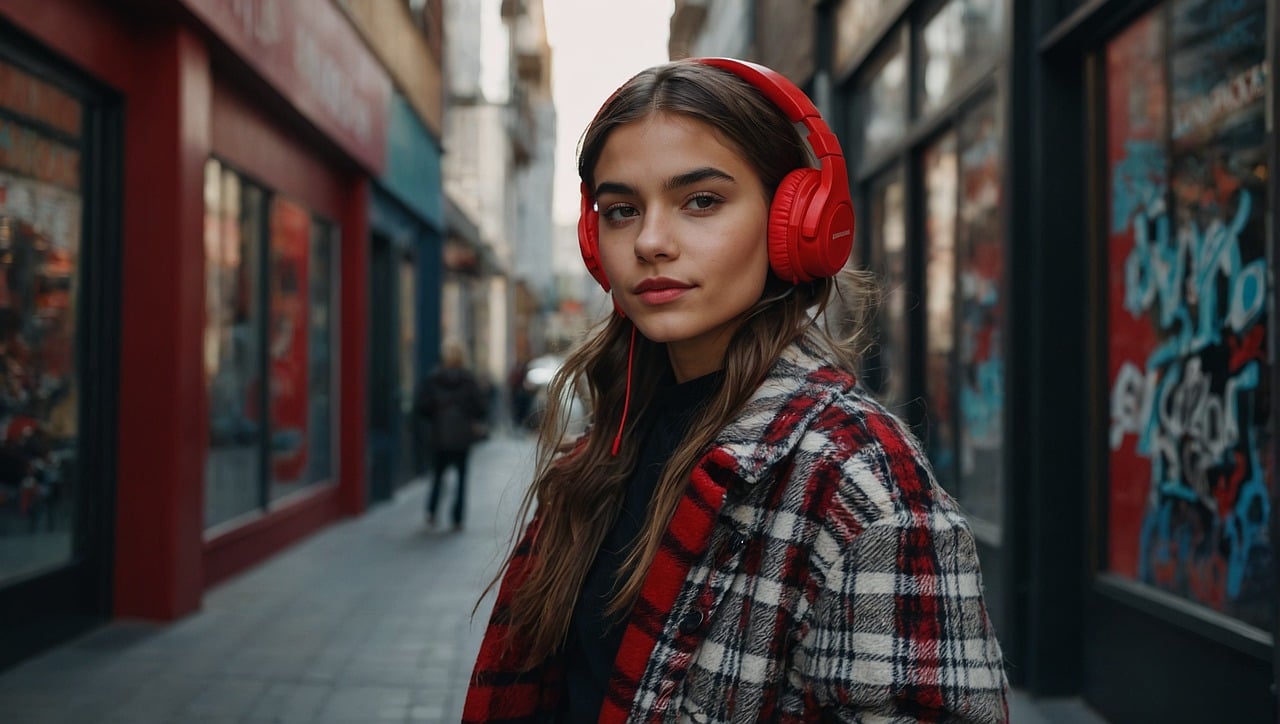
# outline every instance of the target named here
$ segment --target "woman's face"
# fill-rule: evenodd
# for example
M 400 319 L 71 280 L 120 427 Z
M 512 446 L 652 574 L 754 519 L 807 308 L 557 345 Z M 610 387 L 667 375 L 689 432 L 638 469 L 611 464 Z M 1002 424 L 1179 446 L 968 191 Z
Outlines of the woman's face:
M 594 170 L 599 221 L 600 258 L 617 304 L 649 340 L 666 344 L 678 380 L 690 379 L 720 369 L 729 340 L 744 315 L 762 296 L 768 268 L 767 238 L 768 204 L 763 186 L 750 164 L 706 123 L 674 114 L 657 113 L 614 129 L 608 136 Z

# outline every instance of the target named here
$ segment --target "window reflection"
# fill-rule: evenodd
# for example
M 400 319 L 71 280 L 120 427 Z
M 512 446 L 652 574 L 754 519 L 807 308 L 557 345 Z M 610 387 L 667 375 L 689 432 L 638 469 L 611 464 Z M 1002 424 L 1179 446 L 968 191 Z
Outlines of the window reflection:
M 1109 438 L 1105 549 L 1108 571 L 1222 613 L 1263 631 L 1274 631 L 1276 598 L 1272 528 L 1274 414 L 1271 403 L 1275 372 L 1265 341 L 1272 338 L 1274 190 L 1270 178 L 1268 91 L 1275 92 L 1267 59 L 1270 25 L 1265 0 L 1175 0 L 1147 13 L 1108 41 L 1105 51 L 1105 191 L 1107 200 L 1109 285 L 1105 288 Z
M 865 125 L 863 131 L 863 146 L 864 156 L 873 153 L 877 150 L 902 138 L 907 124 L 907 55 L 899 44 L 887 53 L 881 66 L 874 71 L 864 88 L 860 91 L 861 106 L 864 110 Z
M 925 190 L 926 328 L 925 350 L 926 358 L 926 396 L 928 424 L 927 447 L 940 483 L 951 490 L 955 489 L 955 442 L 954 396 L 951 378 L 954 343 L 955 271 L 955 234 L 957 191 L 957 171 L 956 140 L 954 132 L 948 132 L 925 151 L 922 158 Z
M 210 442 L 206 467 L 206 529 L 264 510 L 270 503 L 311 484 L 334 478 L 333 417 L 334 253 L 337 247 L 337 227 L 313 217 L 305 207 L 261 189 L 213 159 L 206 164 L 206 320 L 204 360 L 210 412 Z
M 872 360 L 872 384 L 882 402 L 892 408 L 905 402 L 907 378 L 907 310 L 906 232 L 904 214 L 904 190 L 900 175 L 896 169 L 873 183 L 870 213 L 870 240 L 871 266 L 882 286 L 883 295 L 879 309 L 878 337 Z
M 922 82 L 919 87 L 918 100 L 922 114 L 938 108 L 951 94 L 964 74 L 982 66 L 982 62 L 996 57 L 999 53 L 1004 21 L 1003 14 L 1004 0 L 950 0 L 924 25 L 921 37 Z
M 271 227 L 269 364 L 271 419 L 271 497 L 272 501 L 311 484 L 332 478 L 331 402 L 332 260 L 334 226 L 312 218 L 305 208 L 278 196 L 271 203 Z
M 262 191 L 243 182 L 237 174 L 211 159 L 206 165 L 205 192 L 206 312 L 204 359 L 210 419 L 210 443 L 205 468 L 205 526 L 210 527 L 258 509 L 261 504 L 261 400 L 260 351 L 261 317 L 257 284 L 262 226 Z
M 70 140 L 79 135 L 84 108 L 79 101 L 14 67 L 0 62 L 6 115 L 0 116 L 0 135 L 5 153 L 0 153 L 0 581 L 54 566 L 71 559 L 78 495 L 77 463 L 79 439 L 77 341 L 82 208 L 81 149 Z M 42 104 L 26 104 L 31 97 L 44 100 Z M 20 120 L 29 114 L 36 123 Z M 57 139 L 47 131 L 57 129 Z
M 960 500 L 972 516 L 999 526 L 1003 483 L 1003 419 L 1005 376 L 1003 351 L 1004 299 L 1001 281 L 1004 276 L 1004 236 L 1001 212 L 1003 159 L 998 98 L 992 95 L 961 118 L 959 129 L 959 164 L 960 198 L 957 249 L 959 335 L 957 339 L 958 405 L 962 423 L 959 444 Z
M 308 416 L 309 454 L 305 483 L 315 483 L 333 479 L 333 351 L 334 313 L 333 254 L 336 248 L 337 229 L 331 224 L 316 219 L 312 225 L 312 241 L 310 251 L 310 326 L 308 340 L 308 368 L 309 412 Z
M 833 53 L 833 65 L 838 75 L 842 75 L 850 70 L 857 50 L 864 46 L 877 26 L 886 19 L 895 7 L 901 4 L 901 0 L 844 0 L 835 11 L 835 47 Z

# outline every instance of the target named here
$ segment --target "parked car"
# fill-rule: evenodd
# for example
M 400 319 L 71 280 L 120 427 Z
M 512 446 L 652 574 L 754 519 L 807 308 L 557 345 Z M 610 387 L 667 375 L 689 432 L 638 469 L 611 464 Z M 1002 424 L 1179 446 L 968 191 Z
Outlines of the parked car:
M 549 354 L 532 359 L 528 364 L 524 382 L 525 388 L 532 400 L 524 424 L 530 430 L 539 430 L 548 405 L 549 384 L 564 363 L 564 359 L 557 355 Z M 575 391 L 568 403 L 568 423 L 565 435 L 576 436 L 585 431 L 588 420 L 587 405 Z

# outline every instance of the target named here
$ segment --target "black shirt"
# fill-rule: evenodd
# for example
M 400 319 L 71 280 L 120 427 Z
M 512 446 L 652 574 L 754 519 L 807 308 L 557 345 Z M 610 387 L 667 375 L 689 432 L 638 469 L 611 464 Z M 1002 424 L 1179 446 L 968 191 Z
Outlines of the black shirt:
M 696 413 L 717 389 L 723 375 L 718 371 L 677 385 L 672 377 L 659 387 L 650 410 L 637 431 L 644 435 L 636 465 L 628 481 L 619 515 L 606 535 L 588 572 L 572 616 L 565 648 L 566 711 L 568 722 L 597 722 L 625 628 L 625 616 L 607 617 L 606 609 L 612 597 L 617 574 L 643 524 L 649 503 L 664 468 L 672 453 L 685 436 Z

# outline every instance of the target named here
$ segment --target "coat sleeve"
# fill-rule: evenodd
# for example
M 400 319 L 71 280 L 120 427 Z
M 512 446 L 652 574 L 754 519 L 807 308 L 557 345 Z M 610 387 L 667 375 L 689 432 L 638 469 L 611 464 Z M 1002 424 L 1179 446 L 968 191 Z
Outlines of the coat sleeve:
M 535 518 L 527 527 L 503 576 L 470 680 L 464 704 L 463 724 L 534 724 L 551 721 L 559 708 L 563 683 L 560 662 L 554 659 L 531 666 L 525 665 L 527 649 L 509 628 L 509 609 L 515 592 L 524 581 L 531 563 L 530 548 L 539 524 Z
M 809 697 L 840 722 L 965 722 L 1003 724 L 1008 718 L 1002 655 L 983 602 L 976 547 L 966 522 L 957 511 L 936 508 L 925 511 L 899 511 L 864 528 L 832 564 L 814 602 L 809 624 L 802 635 L 796 671 Z

